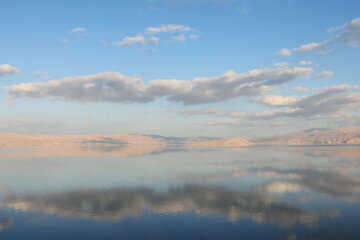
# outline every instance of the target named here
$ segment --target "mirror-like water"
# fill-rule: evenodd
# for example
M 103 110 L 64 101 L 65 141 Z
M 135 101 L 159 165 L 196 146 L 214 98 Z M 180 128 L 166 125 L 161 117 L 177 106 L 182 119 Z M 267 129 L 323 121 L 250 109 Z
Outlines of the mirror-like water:
M 0 156 L 0 239 L 289 239 L 360 239 L 360 149 L 356 147 L 285 147 L 283 148 L 237 148 L 202 150 L 188 150 L 174 149 L 141 156 L 113 156 L 109 155 L 81 156 L 48 155 L 44 156 L 24 153 Z

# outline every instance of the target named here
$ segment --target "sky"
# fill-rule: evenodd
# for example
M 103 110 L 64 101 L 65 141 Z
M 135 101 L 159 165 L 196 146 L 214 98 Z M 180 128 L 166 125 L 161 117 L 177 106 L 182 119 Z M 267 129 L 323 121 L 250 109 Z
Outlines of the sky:
M 360 2 L 356 0 L 178 0 L 80 1 L 0 0 L 0 132 L 59 134 L 95 134 L 132 133 L 184 137 L 198 136 L 217 137 L 252 137 L 293 132 L 313 128 L 333 128 L 360 125 L 360 51 L 358 46 L 360 39 Z

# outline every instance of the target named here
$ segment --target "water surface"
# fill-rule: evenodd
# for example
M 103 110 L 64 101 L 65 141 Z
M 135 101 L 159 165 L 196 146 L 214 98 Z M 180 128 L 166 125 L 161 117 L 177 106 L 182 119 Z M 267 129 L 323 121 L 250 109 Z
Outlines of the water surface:
M 290 239 L 360 239 L 360 149 L 356 147 L 305 147 L 263 148 L 170 149 L 139 156 L 119 156 L 100 153 L 92 156 L 84 156 L 45 155 L 28 153 L 0 155 L 0 239 Z

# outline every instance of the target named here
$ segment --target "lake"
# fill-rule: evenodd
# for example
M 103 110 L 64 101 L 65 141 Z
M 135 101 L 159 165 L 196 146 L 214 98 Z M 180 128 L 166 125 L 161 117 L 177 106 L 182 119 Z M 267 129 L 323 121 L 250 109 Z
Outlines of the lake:
M 191 149 L 173 148 L 158 152 L 135 156 L 119 156 L 108 154 L 99 150 L 99 154 L 68 156 L 52 154 L 43 155 L 30 152 L 0 152 L 0 239 L 285 239 L 289 240 L 306 239 L 360 239 L 360 147 L 251 147 L 249 148 L 215 148 L 209 149 L 195 148 Z

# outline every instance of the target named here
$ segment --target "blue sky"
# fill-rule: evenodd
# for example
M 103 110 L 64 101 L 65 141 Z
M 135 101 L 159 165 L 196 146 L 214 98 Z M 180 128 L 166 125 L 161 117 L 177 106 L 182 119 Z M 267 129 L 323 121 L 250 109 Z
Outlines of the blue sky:
M 290 132 L 315 127 L 340 127 L 359 124 L 360 96 L 359 72 L 360 52 L 357 46 L 360 36 L 360 5 L 359 1 L 239 0 L 204 0 L 92 1 L 13 1 L 1 0 L 0 75 L 0 131 L 7 132 L 64 134 L 110 133 L 136 133 L 172 136 L 211 136 L 216 137 L 249 136 Z

